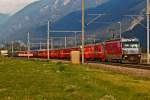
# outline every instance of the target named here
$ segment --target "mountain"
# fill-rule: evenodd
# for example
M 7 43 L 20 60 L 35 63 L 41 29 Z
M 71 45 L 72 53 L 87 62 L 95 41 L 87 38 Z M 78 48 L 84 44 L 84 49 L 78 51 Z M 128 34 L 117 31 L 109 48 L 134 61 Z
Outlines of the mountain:
M 129 37 L 135 37 L 135 36 L 140 39 L 140 40 L 142 47 L 146 47 L 147 43 L 146 45 L 147 40 L 146 27 L 146 20 L 142 20 L 144 21 L 141 21 L 141 24 L 137 24 L 133 29 L 125 32 L 124 34 Z
M 5 23 L 5 22 L 9 17 L 9 15 L 0 13 L 0 25 L 4 23 Z
M 88 23 L 97 16 L 90 16 L 87 14 L 96 14 L 98 13 L 105 14 L 96 20 L 92 23 L 88 25 L 86 25 L 86 34 L 95 34 L 99 37 L 96 37 L 100 40 L 103 40 L 109 37 L 110 33 L 112 32 L 117 34 L 118 36 L 119 34 L 120 26 L 118 22 L 121 21 L 122 27 L 122 32 L 124 32 L 128 31 L 128 33 L 142 21 L 144 20 L 144 18 L 143 16 L 133 17 L 134 18 L 126 16 L 127 15 L 139 15 L 139 14 L 143 15 L 145 12 L 145 6 L 146 2 L 145 1 L 137 0 L 124 1 L 120 0 L 111 0 L 101 5 L 91 8 L 89 8 L 85 10 L 85 14 L 86 24 Z M 81 11 L 77 11 L 70 13 L 64 17 L 52 24 L 51 27 L 52 30 L 81 30 Z M 42 32 L 46 33 L 47 29 L 46 25 L 42 25 L 32 30 L 35 33 Z M 52 34 L 58 36 L 63 35 L 67 35 L 64 33 L 54 33 Z M 139 36 L 137 35 L 139 34 L 134 34 L 135 37 Z M 125 36 L 129 34 L 124 34 Z M 140 36 L 139 38 L 141 38 Z M 46 37 L 46 34 L 45 35 Z
M 0 28 L 0 37 L 4 39 L 10 40 L 11 39 L 25 39 L 27 31 L 28 32 L 32 32 L 31 37 L 39 37 L 46 38 L 47 28 L 47 20 L 48 20 L 52 21 L 50 29 L 53 30 L 81 30 L 81 0 L 42 0 L 37 2 L 36 2 L 29 5 L 14 15 L 1 27 Z M 145 9 L 146 1 L 140 0 L 90 0 L 86 0 L 86 8 L 85 13 L 86 29 L 87 33 L 85 34 L 97 34 L 99 39 L 104 39 L 108 37 L 103 35 L 107 35 L 111 33 L 115 33 L 119 34 L 119 20 L 122 24 L 122 32 L 126 32 L 126 30 L 128 34 L 130 34 L 131 30 L 136 29 L 135 28 L 140 22 L 144 20 L 144 17 L 139 17 L 133 18 L 125 16 L 126 15 L 137 14 L 137 15 L 145 13 Z M 105 14 L 99 18 L 92 23 L 88 25 L 86 24 L 89 22 L 94 18 L 97 16 L 91 16 L 88 14 L 95 14 L 97 13 Z M 66 33 L 51 33 L 51 35 L 59 36 L 66 35 Z M 135 33 L 134 35 L 135 37 L 139 35 L 140 34 Z
M 54 22 L 52 23 L 54 23 L 60 19 L 61 18 L 74 11 L 80 10 L 81 8 L 81 0 L 43 0 L 36 2 L 29 5 L 14 15 L 1 27 L 0 28 L 0 37 L 2 37 L 4 39 L 10 39 L 10 37 L 16 39 L 16 38 L 20 39 L 20 37 L 23 38 L 27 35 L 25 33 L 29 31 L 32 32 L 32 29 L 36 28 L 42 25 L 45 25 L 49 19 L 50 20 Z M 86 5 L 89 5 L 85 8 L 91 7 L 98 6 L 96 5 L 101 5 L 101 4 L 106 2 L 110 0 L 95 0 L 95 2 L 91 1 L 92 0 L 87 0 Z M 5 35 L 5 36 L 3 35 L 4 33 Z M 42 35 L 43 31 L 41 34 Z

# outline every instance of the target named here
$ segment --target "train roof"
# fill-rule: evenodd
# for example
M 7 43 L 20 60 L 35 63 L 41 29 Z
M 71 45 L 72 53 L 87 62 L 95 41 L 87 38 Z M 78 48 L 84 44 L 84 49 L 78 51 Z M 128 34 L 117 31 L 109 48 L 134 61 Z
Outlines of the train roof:
M 135 38 L 122 38 L 122 42 L 139 42 L 139 39 Z
M 105 42 L 120 41 L 123 42 L 139 42 L 139 39 L 137 38 L 120 38 L 122 39 L 118 38 L 116 39 L 106 40 Z
M 104 42 L 109 42 L 116 41 L 120 41 L 122 39 L 119 38 L 114 39 L 107 40 Z

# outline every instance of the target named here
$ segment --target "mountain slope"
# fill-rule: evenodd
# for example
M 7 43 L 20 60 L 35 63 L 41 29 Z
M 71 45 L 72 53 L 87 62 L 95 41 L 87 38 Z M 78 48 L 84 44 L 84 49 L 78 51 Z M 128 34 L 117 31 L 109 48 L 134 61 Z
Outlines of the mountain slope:
M 49 20 L 52 22 L 51 27 L 52 30 L 81 30 L 81 0 L 43 0 L 29 5 L 19 12 L 10 18 L 10 20 L 1 27 L 0 32 L 1 33 L 0 37 L 10 40 L 10 36 L 12 40 L 13 39 L 25 39 L 27 31 L 28 32 L 32 32 L 31 37 L 39 37 L 46 38 L 47 28 L 47 20 Z M 86 25 L 87 34 L 97 34 L 98 36 L 97 38 L 101 40 L 107 38 L 110 34 L 111 33 L 116 33 L 116 35 L 119 35 L 119 27 L 120 29 L 118 22 L 121 21 L 122 25 L 122 30 L 123 32 L 128 31 L 129 35 L 130 33 L 129 29 L 130 30 L 134 29 L 135 26 L 145 18 L 143 17 L 138 17 L 139 21 L 135 20 L 138 18 L 131 18 L 123 15 L 134 14 L 142 14 L 146 12 L 144 12 L 146 1 L 138 0 L 127 0 L 129 1 L 121 0 L 95 0 L 95 3 L 91 0 L 87 0 L 86 5 L 86 9 L 85 14 L 86 24 L 96 16 L 89 16 L 89 14 L 99 13 L 106 14 L 89 25 Z M 69 34 L 56 33 L 58 34 L 51 33 L 51 35 L 61 36 L 63 35 L 67 35 Z M 134 34 L 135 37 L 139 35 L 138 33 Z M 102 23 L 102 22 L 106 22 L 107 23 Z M 5 36 L 2 35 L 5 34 Z
M 92 8 L 86 9 L 85 14 L 86 12 L 85 20 L 86 18 L 86 24 L 95 17 L 87 15 L 90 14 L 99 13 L 104 14 L 106 14 L 89 25 L 86 25 L 87 34 L 98 34 L 98 38 L 100 39 L 104 39 L 108 37 L 107 36 L 103 37 L 103 34 L 106 33 L 106 35 L 109 35 L 110 31 L 108 30 L 112 30 L 119 35 L 119 23 L 117 22 L 121 21 L 122 23 L 122 31 L 124 32 L 130 30 L 135 27 L 138 23 L 144 19 L 143 16 L 141 19 L 139 16 L 139 21 L 135 21 L 137 20 L 134 18 L 124 16 L 124 15 L 131 14 L 142 14 L 144 13 L 144 9 L 145 1 L 137 0 L 131 0 L 128 2 L 120 0 L 117 0 L 115 1 L 112 0 L 102 5 Z M 72 13 L 71 13 L 52 24 L 51 29 L 54 30 L 81 30 L 81 11 L 77 11 Z M 46 33 L 46 25 L 42 25 L 32 30 L 35 34 L 36 33 L 40 34 L 41 32 Z M 67 34 L 58 33 L 56 34 L 56 33 L 53 35 L 65 35 Z M 127 5 L 124 5 L 125 4 Z M 46 37 L 46 34 L 45 35 Z M 135 35 L 136 37 L 136 34 Z
M 139 38 L 141 43 L 142 47 L 146 47 L 147 44 L 145 43 L 147 42 L 146 37 L 147 37 L 146 30 L 146 20 L 143 20 L 141 23 L 141 24 L 136 25 L 133 29 L 128 31 L 124 33 L 126 37 L 135 37 Z
M 5 22 L 9 17 L 9 15 L 5 14 L 1 14 L 0 12 L 0 25 L 4 23 L 5 23 Z
M 26 32 L 30 31 L 35 28 L 41 25 L 45 25 L 47 22 L 47 20 L 49 20 L 53 21 L 53 23 L 61 18 L 74 11 L 82 9 L 81 8 L 81 0 L 43 0 L 36 2 L 29 5 L 22 10 L 17 13 L 8 20 L 3 27 L 0 28 L 1 37 L 3 36 L 4 39 L 9 39 L 10 36 L 14 36 L 14 34 L 17 34 L 18 38 L 23 37 L 24 37 Z M 110 1 L 108 0 L 95 0 L 95 2 L 90 1 L 92 0 L 87 0 L 88 6 L 86 7 L 91 7 L 99 5 L 105 2 Z M 5 34 L 5 37 L 2 35 Z M 16 38 L 15 36 L 14 38 Z

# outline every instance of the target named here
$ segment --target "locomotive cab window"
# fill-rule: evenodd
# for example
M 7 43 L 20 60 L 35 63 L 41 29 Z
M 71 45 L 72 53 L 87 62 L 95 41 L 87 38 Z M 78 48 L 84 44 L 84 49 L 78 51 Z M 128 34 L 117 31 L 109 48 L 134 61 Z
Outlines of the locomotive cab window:
M 124 42 L 126 43 L 122 43 L 124 49 L 125 48 L 140 48 L 140 46 L 138 42 L 132 42 L 134 43 L 130 42 Z

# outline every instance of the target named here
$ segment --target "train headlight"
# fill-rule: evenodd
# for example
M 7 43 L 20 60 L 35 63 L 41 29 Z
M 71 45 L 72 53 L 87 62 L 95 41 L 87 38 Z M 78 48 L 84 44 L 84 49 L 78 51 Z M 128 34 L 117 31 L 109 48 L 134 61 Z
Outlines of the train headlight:
M 141 57 L 141 55 L 138 55 L 138 57 Z

